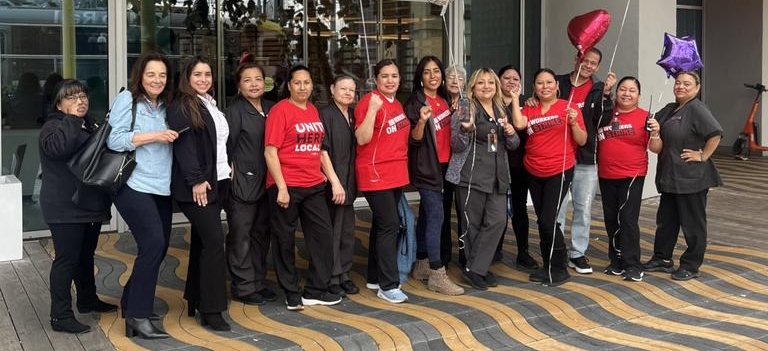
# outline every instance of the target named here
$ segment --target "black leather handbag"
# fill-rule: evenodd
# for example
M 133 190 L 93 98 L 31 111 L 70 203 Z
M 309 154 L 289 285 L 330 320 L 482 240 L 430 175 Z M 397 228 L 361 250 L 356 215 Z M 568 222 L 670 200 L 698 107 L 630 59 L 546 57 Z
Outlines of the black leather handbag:
M 135 151 L 120 152 L 112 150 L 107 147 L 107 140 L 112 128 L 108 122 L 109 118 L 109 112 L 104 123 L 94 131 L 80 149 L 67 163 L 70 169 L 77 178 L 87 185 L 95 187 L 109 193 L 114 194 L 126 183 L 136 166 Z M 132 106 L 132 118 L 130 131 L 133 131 L 136 117 L 136 106 L 135 101 Z

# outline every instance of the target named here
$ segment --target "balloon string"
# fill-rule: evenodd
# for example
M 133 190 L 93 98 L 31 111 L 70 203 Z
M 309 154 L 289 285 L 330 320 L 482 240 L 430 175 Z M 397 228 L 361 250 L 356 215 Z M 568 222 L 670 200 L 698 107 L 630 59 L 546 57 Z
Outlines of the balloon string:
M 369 50 L 367 34 L 364 13 L 364 9 L 363 5 L 362 0 L 359 0 L 360 11 L 361 19 L 363 34 L 363 38 L 365 46 L 367 68 L 368 70 L 368 78 L 366 82 L 372 86 L 374 81 L 371 68 L 371 63 Z
M 663 96 L 667 86 L 670 80 L 670 77 L 667 77 L 664 82 L 664 87 L 661 92 L 657 101 L 657 104 L 661 102 Z M 654 116 L 656 112 L 653 112 Z
M 630 4 L 631 0 L 627 0 L 627 4 L 625 10 L 619 30 L 619 33 L 617 39 L 610 62 L 608 72 L 612 72 L 612 67 L 620 40 L 628 11 Z
M 450 66 L 458 69 L 456 60 L 457 61 L 454 55 L 452 48 L 452 43 L 448 29 L 448 26 L 446 22 L 445 15 L 445 11 L 441 15 L 445 31 L 448 44 Z M 459 98 L 464 98 L 464 92 L 460 85 L 459 94 Z M 463 33 L 462 36 L 463 39 Z
M 581 67 L 582 69 L 582 64 L 580 63 L 578 67 L 577 73 L 575 79 L 575 81 L 571 90 L 567 106 L 567 109 L 571 107 L 571 105 L 574 93 L 573 88 L 577 87 L 578 85 L 578 80 L 580 75 Z

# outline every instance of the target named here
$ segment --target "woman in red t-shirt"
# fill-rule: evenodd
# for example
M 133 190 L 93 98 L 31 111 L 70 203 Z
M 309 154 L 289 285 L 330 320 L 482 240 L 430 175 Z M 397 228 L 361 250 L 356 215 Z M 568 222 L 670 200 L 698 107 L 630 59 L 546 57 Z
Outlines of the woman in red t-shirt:
M 566 268 L 567 254 L 562 231 L 556 221 L 560 205 L 572 180 L 576 148 L 585 143 L 587 137 L 583 120 L 579 109 L 569 105 L 568 101 L 557 98 L 558 85 L 553 71 L 543 67 L 534 76 L 533 91 L 539 102 L 538 106 L 526 106 L 520 109 L 519 89 L 513 90 L 512 106 L 513 124 L 518 131 L 527 131 L 528 137 L 525 147 L 524 165 L 530 174 L 528 182 L 531 196 L 538 219 L 541 251 L 544 267 L 530 274 L 529 281 L 540 282 L 547 286 L 561 285 L 571 277 Z
M 398 303 L 407 301 L 407 296 L 399 289 L 399 274 L 396 257 L 397 234 L 401 225 L 397 209 L 404 187 L 409 183 L 407 157 L 410 123 L 404 112 L 403 107 L 395 98 L 400 81 L 399 69 L 391 59 L 384 59 L 374 66 L 376 89 L 362 97 L 355 109 L 355 135 L 357 140 L 356 171 L 359 189 L 365 197 L 372 212 L 373 223 L 370 235 L 367 286 L 378 290 L 377 296 L 389 302 Z
M 318 111 L 309 100 L 313 87 L 309 69 L 304 66 L 297 66 L 290 70 L 287 85 L 290 95 L 273 106 L 266 121 L 265 134 L 265 158 L 269 173 L 266 182 L 270 205 L 270 228 L 272 235 L 273 254 L 278 281 L 285 293 L 287 310 L 302 310 L 304 305 L 333 305 L 341 302 L 341 297 L 328 291 L 333 265 L 332 230 L 328 208 L 325 199 L 326 179 L 321 170 L 321 147 L 324 135 L 324 129 L 320 120 Z M 300 217 L 310 265 L 303 293 L 299 291 L 295 262 L 295 230 Z
M 620 80 L 616 92 L 615 108 L 604 111 L 597 129 L 598 151 L 598 173 L 605 224 L 609 240 L 608 254 L 610 263 L 605 270 L 605 274 L 622 275 L 626 281 L 641 281 L 643 276 L 640 258 L 639 228 L 638 223 L 644 181 L 648 165 L 647 148 L 649 140 L 649 132 L 645 129 L 648 111 L 638 107 L 640 92 L 640 84 L 636 77 L 627 76 Z M 658 133 L 658 123 L 650 122 L 652 130 Z

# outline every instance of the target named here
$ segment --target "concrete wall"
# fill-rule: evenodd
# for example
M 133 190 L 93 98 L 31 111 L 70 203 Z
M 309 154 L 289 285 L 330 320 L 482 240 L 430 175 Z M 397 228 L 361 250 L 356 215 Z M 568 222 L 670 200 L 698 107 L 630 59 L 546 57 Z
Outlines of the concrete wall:
M 726 1 L 706 1 L 704 5 L 704 43 L 705 49 L 704 58 L 704 100 L 724 128 L 724 136 L 720 146 L 729 148 L 743 127 L 746 116 L 749 112 L 756 91 L 743 87 L 744 83 L 754 84 L 760 82 L 766 84 L 763 74 L 762 22 L 764 9 L 762 0 L 739 0 L 738 6 Z M 765 141 L 764 133 L 760 133 L 762 140 Z
M 653 95 L 653 112 L 672 100 L 672 80 L 667 81 L 665 73 L 655 62 L 659 59 L 663 46 L 663 36 L 665 32 L 675 33 L 676 23 L 676 2 L 668 0 L 653 0 L 631 1 L 620 39 L 619 31 L 627 2 L 612 0 L 582 0 L 578 1 L 560 0 L 545 1 L 543 13 L 543 65 L 551 68 L 560 73 L 568 72 L 573 69 L 573 60 L 576 51 L 567 36 L 567 24 L 574 17 L 598 9 L 605 9 L 612 15 L 612 23 L 605 36 L 597 46 L 603 53 L 603 60 L 597 75 L 602 81 L 611 64 L 611 58 L 618 39 L 618 47 L 612 68 L 619 78 L 626 75 L 636 76 L 642 82 L 641 106 L 647 110 Z M 656 163 L 655 154 L 649 153 L 649 167 L 644 188 L 643 197 L 653 196 L 657 194 L 654 183 Z

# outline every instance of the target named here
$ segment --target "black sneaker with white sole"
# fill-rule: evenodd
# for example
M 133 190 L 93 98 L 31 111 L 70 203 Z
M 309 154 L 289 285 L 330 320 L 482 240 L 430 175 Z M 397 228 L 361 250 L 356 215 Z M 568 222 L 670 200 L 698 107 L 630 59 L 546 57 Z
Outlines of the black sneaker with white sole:
M 657 258 L 653 258 L 647 262 L 643 264 L 643 270 L 650 272 L 660 272 L 671 273 L 675 271 L 673 261 L 671 260 Z
M 589 274 L 593 273 L 592 267 L 588 263 L 588 259 L 584 256 L 573 258 L 569 258 L 568 265 L 569 267 L 575 269 L 576 272 L 580 274 Z
M 642 280 L 644 275 L 642 271 L 636 270 L 627 270 L 624 275 L 623 279 L 627 281 L 636 282 L 641 282 Z
M 319 294 L 315 294 L 304 292 L 301 298 L 302 304 L 306 306 L 312 306 L 317 305 L 328 306 L 335 305 L 341 302 L 342 298 L 338 295 L 328 292 L 324 292 Z
M 625 274 L 625 270 L 621 268 L 619 268 L 613 265 L 610 265 L 605 268 L 603 272 L 608 275 L 621 276 Z
M 287 309 L 293 311 L 300 311 L 304 309 L 304 307 L 302 303 L 302 296 L 298 293 L 291 292 L 287 292 L 286 295 L 286 299 L 285 301 Z

